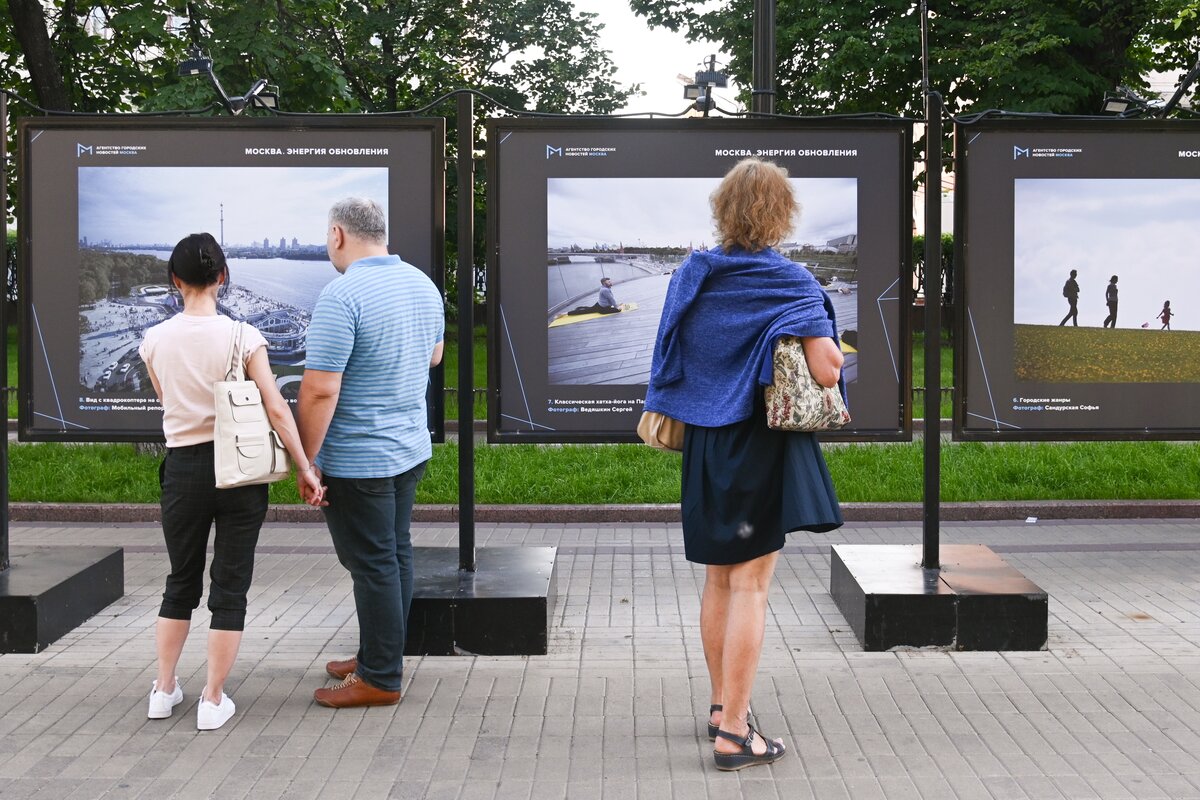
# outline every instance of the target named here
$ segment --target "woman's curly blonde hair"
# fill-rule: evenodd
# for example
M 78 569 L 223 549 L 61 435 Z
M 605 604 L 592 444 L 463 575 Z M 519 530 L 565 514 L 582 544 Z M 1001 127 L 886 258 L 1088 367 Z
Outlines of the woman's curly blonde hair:
M 752 253 L 780 244 L 793 228 L 793 216 L 799 213 L 800 205 L 795 201 L 787 170 L 773 163 L 755 158 L 747 158 L 732 166 L 710 199 L 716 226 L 717 241 L 725 248 L 736 246 Z

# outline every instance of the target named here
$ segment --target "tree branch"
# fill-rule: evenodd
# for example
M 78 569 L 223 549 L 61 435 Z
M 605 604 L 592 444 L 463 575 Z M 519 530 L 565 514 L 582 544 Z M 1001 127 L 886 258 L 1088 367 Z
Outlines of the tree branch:
M 43 108 L 55 110 L 72 110 L 72 103 L 64 81 L 62 69 L 57 55 L 52 47 L 43 5 L 39 0 L 10 0 L 7 4 L 13 23 L 15 36 L 20 47 L 39 103 Z

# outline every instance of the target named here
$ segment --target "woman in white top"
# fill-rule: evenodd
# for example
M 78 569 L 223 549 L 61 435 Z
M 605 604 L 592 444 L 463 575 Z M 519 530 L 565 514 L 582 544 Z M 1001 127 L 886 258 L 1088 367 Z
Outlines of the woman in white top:
M 191 234 L 176 245 L 168 263 L 168 278 L 182 295 L 184 311 L 147 330 L 139 351 L 163 408 L 163 429 L 168 451 L 160 468 L 162 524 L 171 566 L 156 627 L 158 671 L 149 699 L 149 718 L 167 718 L 184 697 L 175 672 L 189 630 L 192 611 L 200 604 L 209 532 L 215 522 L 208 606 L 212 613 L 208 643 L 207 682 L 197 707 L 197 727 L 203 731 L 218 728 L 232 716 L 236 707 L 222 689 L 238 652 L 246 613 L 246 597 L 252 578 L 255 547 L 268 504 L 267 484 L 216 489 L 213 464 L 214 412 L 213 384 L 226 376 L 226 359 L 237 322 L 217 312 L 218 290 L 229 279 L 225 256 L 212 234 Z M 268 417 L 296 464 L 298 484 L 314 506 L 321 502 L 323 488 L 302 447 L 290 409 L 278 390 L 267 358 L 266 341 L 252 326 L 247 326 L 243 338 L 245 374 L 258 386 Z

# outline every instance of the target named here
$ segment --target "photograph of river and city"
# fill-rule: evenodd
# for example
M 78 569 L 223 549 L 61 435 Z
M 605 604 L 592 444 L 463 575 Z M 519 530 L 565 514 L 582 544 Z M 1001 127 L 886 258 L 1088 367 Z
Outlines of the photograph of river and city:
M 176 242 L 190 233 L 207 231 L 220 241 L 229 261 L 229 284 L 219 297 L 218 312 L 253 325 L 267 338 L 269 359 L 285 397 L 294 398 L 305 360 L 306 330 L 319 292 L 337 273 L 326 255 L 327 210 L 334 200 L 355 194 L 387 202 L 387 168 L 90 167 L 79 169 L 79 376 L 86 394 L 154 398 L 154 392 L 137 351 L 145 330 L 182 310 L 180 299 L 167 283 L 167 260 Z
M 1020 381 L 1106 383 L 1200 383 L 1200 230 L 1196 209 L 1200 207 L 1200 179 L 1054 179 L 1016 179 L 1014 189 L 1014 275 L 1013 280 L 1014 374 Z
M 713 246 L 714 235 L 709 198 L 720 178 L 551 178 L 547 188 L 547 303 L 548 369 L 550 384 L 594 384 L 647 385 L 652 352 L 670 276 L 691 251 Z M 857 278 L 857 178 L 792 178 L 796 196 L 802 207 L 790 238 L 777 249 L 815 275 L 832 297 L 846 357 L 845 376 L 848 384 L 857 378 L 858 283 Z M 619 310 L 614 314 L 599 293 L 605 289 Z

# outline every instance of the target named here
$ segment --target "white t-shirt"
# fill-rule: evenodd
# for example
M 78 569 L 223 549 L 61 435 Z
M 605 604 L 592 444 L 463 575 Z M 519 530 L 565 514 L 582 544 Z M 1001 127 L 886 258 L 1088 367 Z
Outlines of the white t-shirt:
M 213 384 L 225 379 L 228 355 L 235 321 L 224 315 L 199 316 L 181 313 L 146 330 L 139 354 L 158 380 L 164 409 L 163 428 L 167 447 L 181 447 L 213 441 L 215 420 Z M 246 325 L 243 337 L 243 367 L 257 349 L 266 345 L 266 339 L 252 326 Z

